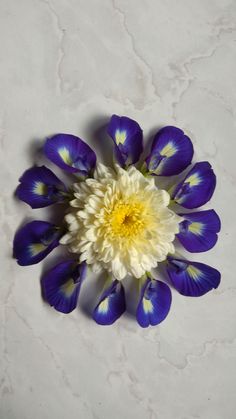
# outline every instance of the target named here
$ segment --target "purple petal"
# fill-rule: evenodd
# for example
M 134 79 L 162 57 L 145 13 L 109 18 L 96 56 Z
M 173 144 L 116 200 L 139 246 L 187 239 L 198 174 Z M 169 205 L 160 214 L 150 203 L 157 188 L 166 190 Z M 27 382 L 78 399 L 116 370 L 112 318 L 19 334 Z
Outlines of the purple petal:
M 39 262 L 47 256 L 53 249 L 59 245 L 59 240 L 62 234 L 58 227 L 48 222 L 42 221 L 32 221 L 21 228 L 16 234 L 14 238 L 13 249 L 13 255 L 17 260 L 18 264 L 23 266 L 35 264 Z
M 44 151 L 47 157 L 54 163 L 62 169 L 68 172 L 72 173 L 76 173 L 81 176 L 84 177 L 91 175 L 96 164 L 96 156 L 94 152 L 84 141 L 77 137 L 72 135 L 66 134 L 59 134 L 47 139 L 44 147 Z
M 219 286 L 221 277 L 220 272 L 206 264 L 178 259 L 172 257 L 168 257 L 167 271 L 171 281 L 180 294 L 187 296 L 191 296 L 196 297 L 201 296 L 205 294 L 214 288 L 216 288 Z
M 186 208 L 190 209 L 199 207 L 203 205 L 209 201 L 212 196 L 215 189 L 216 183 L 216 177 L 212 169 L 211 165 L 207 162 L 199 162 L 194 165 L 183 181 L 182 181 L 172 189 L 171 198 L 180 205 Z
M 173 126 L 168 126 L 161 129 L 155 136 L 153 141 L 150 155 L 146 158 L 146 167 L 149 172 L 155 175 L 168 176 L 179 174 L 181 172 L 191 163 L 193 155 L 193 146 L 190 138 L 186 136 L 182 130 Z
M 178 214 L 185 219 L 179 224 L 180 228 L 180 231 L 177 236 L 182 245 L 190 252 L 203 252 L 208 250 L 212 248 L 216 243 L 218 238 L 217 234 L 220 230 L 221 225 L 219 217 L 214 210 L 207 210 L 205 211 L 197 212 L 185 214 Z
M 57 202 L 62 202 L 64 199 L 66 191 L 65 185 L 56 177 L 54 173 L 45 166 L 35 167 L 29 169 L 23 174 L 19 180 L 20 184 L 17 189 L 16 193 L 19 199 L 27 203 L 34 209 L 48 206 Z
M 98 324 L 103 325 L 110 325 L 114 323 L 126 310 L 125 296 L 124 288 L 121 282 L 115 279 L 110 286 L 104 291 L 97 305 L 94 310 L 93 314 L 93 318 Z
M 81 286 L 86 274 L 86 263 L 79 264 L 74 260 L 69 260 L 59 264 L 54 267 L 44 275 L 41 282 L 43 295 L 46 301 L 58 311 L 64 313 L 69 313 L 76 308 L 78 298 Z
M 110 136 L 114 142 L 114 148 L 115 156 L 117 160 L 121 166 L 128 166 L 137 162 L 138 161 L 143 150 L 143 134 L 139 124 L 135 121 L 129 118 L 124 116 L 120 117 L 116 115 L 113 115 L 109 123 L 107 131 Z
M 169 312 L 172 298 L 170 289 L 168 285 L 158 280 L 147 278 L 145 284 L 143 285 L 136 313 L 136 317 L 138 322 L 141 327 L 147 327 L 151 325 L 153 326 L 159 324 L 165 319 Z

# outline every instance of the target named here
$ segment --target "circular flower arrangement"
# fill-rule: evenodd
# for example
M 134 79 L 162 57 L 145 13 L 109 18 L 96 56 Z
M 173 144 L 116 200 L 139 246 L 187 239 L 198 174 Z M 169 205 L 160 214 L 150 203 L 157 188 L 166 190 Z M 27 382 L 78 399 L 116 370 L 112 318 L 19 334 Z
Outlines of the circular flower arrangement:
M 214 210 L 208 210 L 183 213 L 179 208 L 193 209 L 204 205 L 212 197 L 216 184 L 216 177 L 208 161 L 194 164 L 187 173 L 166 191 L 156 185 L 155 181 L 158 177 L 178 175 L 190 165 L 193 157 L 193 146 L 191 140 L 178 128 L 171 126 L 164 127 L 155 135 L 149 156 L 140 164 L 139 160 L 143 149 L 143 133 L 137 122 L 125 116 L 121 117 L 113 115 L 108 125 L 107 131 L 114 143 L 114 155 L 116 163 L 110 168 L 96 162 L 96 154 L 86 143 L 76 136 L 65 134 L 59 134 L 47 139 L 44 148 L 44 152 L 48 159 L 75 177 L 69 189 L 45 166 L 31 168 L 23 174 L 16 192 L 19 199 L 27 203 L 33 208 L 40 208 L 59 203 L 66 203 L 68 207 L 62 225 L 56 225 L 43 221 L 33 221 L 23 226 L 16 234 L 14 240 L 14 256 L 20 265 L 31 265 L 39 262 L 60 244 L 65 245 L 73 255 L 69 260 L 60 262 L 42 277 L 42 289 L 45 300 L 58 311 L 68 313 L 76 308 L 79 292 L 86 275 L 86 268 L 91 267 L 94 272 L 108 271 L 108 278 L 104 290 L 93 313 L 93 318 L 98 324 L 107 325 L 114 323 L 126 309 L 125 290 L 121 281 L 128 275 L 139 282 L 140 294 L 135 317 L 141 327 L 158 324 L 165 319 L 171 307 L 171 293 L 169 285 L 153 277 L 151 270 L 162 264 L 166 270 L 172 285 L 183 296 L 201 296 L 220 284 L 220 273 L 215 269 L 205 264 L 186 260 L 176 255 L 174 241 L 176 237 L 188 252 L 205 252 L 215 245 L 220 227 L 219 217 Z M 139 169 L 134 166 L 139 161 Z

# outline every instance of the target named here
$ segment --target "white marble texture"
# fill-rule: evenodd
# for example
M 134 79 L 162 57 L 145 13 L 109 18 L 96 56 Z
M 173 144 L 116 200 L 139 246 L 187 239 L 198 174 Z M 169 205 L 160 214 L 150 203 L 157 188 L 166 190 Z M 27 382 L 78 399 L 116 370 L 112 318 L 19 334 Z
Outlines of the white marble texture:
M 234 419 L 236 414 L 236 329 L 235 240 L 236 126 L 235 122 L 236 88 L 236 0 L 112 0 L 0 0 L 0 43 L 1 53 L 0 76 L 0 195 L 1 232 L 0 239 L 0 300 L 0 419 L 7 419 L 207 419 Z M 130 315 L 123 316 L 113 327 L 98 327 L 85 313 L 93 304 L 85 286 L 81 294 L 81 308 L 67 316 L 57 313 L 41 300 L 39 279 L 45 264 L 22 268 L 10 257 L 14 232 L 26 218 L 50 218 L 51 211 L 32 210 L 13 198 L 13 191 L 22 172 L 34 163 L 41 163 L 40 147 L 45 136 L 58 132 L 67 132 L 79 135 L 96 148 L 102 160 L 102 150 L 112 149 L 104 138 L 95 135 L 97 129 L 106 123 L 112 113 L 128 115 L 139 121 L 143 128 L 147 141 L 156 129 L 167 124 L 174 124 L 184 129 L 192 138 L 195 148 L 195 160 L 209 159 L 218 177 L 218 184 L 214 197 L 207 207 L 215 207 L 222 219 L 222 231 L 218 245 L 210 253 L 192 257 L 212 265 L 222 271 L 222 283 L 219 289 L 199 299 L 184 298 L 173 291 L 172 310 L 164 323 L 155 328 L 141 329 Z M 47 261 L 50 266 L 58 255 L 56 250 Z M 95 282 L 91 275 L 88 282 Z

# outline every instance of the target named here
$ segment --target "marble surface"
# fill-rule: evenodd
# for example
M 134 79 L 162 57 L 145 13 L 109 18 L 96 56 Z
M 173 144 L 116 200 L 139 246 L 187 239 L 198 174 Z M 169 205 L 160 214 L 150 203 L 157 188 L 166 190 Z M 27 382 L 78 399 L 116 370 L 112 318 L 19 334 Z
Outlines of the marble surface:
M 236 0 L 165 0 L 102 0 L 0 0 L 0 42 L 1 54 L 0 77 L 0 196 L 1 231 L 0 332 L 0 419 L 7 419 L 120 419 L 234 419 L 236 406 L 235 394 L 236 378 L 236 293 L 234 259 L 235 237 L 236 172 L 235 168 L 236 140 L 235 112 L 236 98 Z M 79 135 L 95 148 L 100 159 L 107 162 L 111 146 L 98 132 L 113 112 L 135 118 L 142 125 L 147 143 L 155 130 L 163 125 L 174 124 L 184 129 L 192 138 L 195 148 L 195 160 L 210 160 L 218 177 L 217 191 L 207 208 L 214 207 L 222 218 L 222 231 L 218 245 L 205 255 L 194 255 L 194 259 L 210 264 L 222 271 L 222 283 L 219 289 L 199 299 L 184 298 L 173 291 L 172 310 L 164 323 L 155 328 L 140 329 L 131 315 L 124 316 L 112 327 L 99 327 L 87 315 L 94 301 L 85 287 L 81 295 L 81 307 L 68 316 L 57 313 L 41 300 L 39 276 L 47 266 L 51 266 L 59 254 L 56 250 L 44 264 L 24 268 L 17 266 L 11 255 L 12 237 L 23 220 L 35 218 L 51 219 L 50 210 L 32 212 L 26 205 L 15 200 L 13 194 L 18 178 L 27 167 L 44 161 L 39 152 L 45 136 L 58 132 L 66 132 Z M 96 282 L 91 274 L 88 283 Z

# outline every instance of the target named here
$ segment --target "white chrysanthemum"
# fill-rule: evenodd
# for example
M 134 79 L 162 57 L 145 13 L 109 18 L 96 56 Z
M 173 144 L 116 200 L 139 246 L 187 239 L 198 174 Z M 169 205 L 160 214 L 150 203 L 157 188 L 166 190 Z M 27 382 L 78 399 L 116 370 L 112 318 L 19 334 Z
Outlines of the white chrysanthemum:
M 61 239 L 61 243 L 68 244 L 70 251 L 80 254 L 80 261 L 86 261 L 96 272 L 103 268 L 113 273 L 116 278 L 121 280 L 128 274 L 139 277 L 152 268 L 156 267 L 158 262 L 165 260 L 168 253 L 174 253 L 173 241 L 178 230 L 181 218 L 168 208 L 170 198 L 167 192 L 156 188 L 153 178 L 146 178 L 132 165 L 127 171 L 117 166 L 116 171 L 99 164 L 95 172 L 94 179 L 89 178 L 84 182 L 74 184 L 74 200 L 70 202 L 72 208 L 70 213 L 66 215 L 69 232 Z

